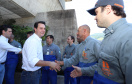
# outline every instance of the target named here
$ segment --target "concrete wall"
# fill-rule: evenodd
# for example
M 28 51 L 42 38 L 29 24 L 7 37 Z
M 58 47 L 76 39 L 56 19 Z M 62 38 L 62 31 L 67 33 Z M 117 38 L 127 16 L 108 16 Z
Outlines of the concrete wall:
M 54 43 L 58 45 L 61 49 L 61 51 L 62 53 L 64 49 L 67 44 L 66 40 L 69 35 L 71 35 L 75 36 L 76 39 L 77 25 L 75 12 L 76 11 L 72 9 L 70 10 L 61 10 L 48 12 L 44 13 L 40 13 L 35 16 L 37 17 L 24 18 L 20 19 L 16 19 L 16 24 L 21 25 L 23 25 L 33 27 L 34 23 L 37 21 L 45 21 L 47 26 L 49 26 L 50 30 L 49 28 L 48 34 L 50 34 L 54 35 L 55 39 Z
M 28 11 L 35 16 L 36 16 L 37 13 L 44 12 L 52 11 L 65 9 L 65 1 L 63 0 L 11 0 L 13 1 L 17 4 L 23 8 Z
M 19 5 L 12 0 L 0 0 L 0 8 L 1 6 L 0 11 L 0 16 L 2 16 L 2 19 L 8 19 L 16 18 L 20 18 L 23 17 L 21 18 L 28 17 L 33 17 L 34 15 Z M 18 1 L 19 1 L 20 0 L 18 0 Z M 12 17 L 13 18 L 11 18 L 11 17 Z

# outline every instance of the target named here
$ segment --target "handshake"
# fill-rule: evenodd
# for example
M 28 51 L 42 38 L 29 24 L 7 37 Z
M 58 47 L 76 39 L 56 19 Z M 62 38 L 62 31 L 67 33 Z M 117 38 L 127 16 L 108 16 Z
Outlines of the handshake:
M 49 62 L 51 63 L 50 66 L 50 70 L 55 70 L 56 72 L 61 70 L 61 65 L 64 65 L 64 62 L 62 61 L 56 61 L 55 59 L 55 62 Z
M 59 72 L 61 70 L 61 66 L 65 64 L 64 63 L 63 61 L 58 61 L 54 60 L 56 61 L 51 63 L 53 63 L 51 67 L 50 65 L 50 70 L 55 70 L 57 73 L 57 69 Z M 74 78 L 77 77 L 82 76 L 81 68 L 76 66 L 72 66 L 74 65 L 71 66 L 75 69 L 71 72 L 70 76 Z

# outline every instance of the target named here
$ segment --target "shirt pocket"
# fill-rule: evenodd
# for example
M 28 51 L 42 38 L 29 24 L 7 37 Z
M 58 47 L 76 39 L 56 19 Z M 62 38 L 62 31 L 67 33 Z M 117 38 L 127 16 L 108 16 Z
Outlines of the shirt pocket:
M 113 56 L 108 54 L 104 52 L 101 52 L 99 56 L 99 59 L 101 59 L 109 63 L 110 65 L 117 66 L 119 67 L 119 63 L 118 58 L 115 58 L 117 57 L 113 55 Z

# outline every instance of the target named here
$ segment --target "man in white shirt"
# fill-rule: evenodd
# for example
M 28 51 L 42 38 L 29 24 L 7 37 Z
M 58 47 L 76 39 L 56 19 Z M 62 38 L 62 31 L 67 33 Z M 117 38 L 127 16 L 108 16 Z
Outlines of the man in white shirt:
M 14 47 L 8 43 L 8 37 L 9 39 L 12 33 L 12 28 L 11 27 L 6 25 L 2 25 L 0 28 L 0 36 L 1 34 L 0 39 L 0 84 L 2 84 L 4 76 L 5 70 L 5 63 L 7 55 L 7 51 L 11 51 L 17 53 L 15 54 L 21 53 L 21 49 L 19 48 Z
M 48 61 L 43 61 L 42 42 L 41 44 L 42 40 L 41 37 L 44 36 L 45 32 L 45 22 L 41 21 L 37 22 L 34 25 L 34 27 L 35 33 L 27 39 L 24 45 L 22 54 L 23 56 L 23 61 L 22 70 L 23 68 L 22 77 L 22 82 L 20 83 L 25 84 L 39 84 L 39 82 L 41 74 L 41 69 L 40 71 L 41 66 L 49 66 L 56 71 L 59 70 L 60 70 L 60 66 L 57 63 Z

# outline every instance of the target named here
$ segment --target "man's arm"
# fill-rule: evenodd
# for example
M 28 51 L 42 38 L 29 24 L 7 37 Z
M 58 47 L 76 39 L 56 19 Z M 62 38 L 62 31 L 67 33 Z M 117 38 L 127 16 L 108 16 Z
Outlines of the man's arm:
M 18 53 L 21 54 L 22 54 L 22 50 Z
M 75 68 L 71 75 L 72 76 L 74 77 L 75 76 L 75 77 L 82 76 L 82 75 L 85 76 L 94 76 L 94 74 L 97 69 L 97 62 L 96 64 L 89 67 L 81 67 L 83 68 L 76 67 L 72 67 Z M 95 43 L 93 45 L 93 53 L 97 60 L 98 60 L 99 51 L 100 47 L 100 43 L 95 41 Z M 74 75 L 74 76 L 73 76 L 73 75 Z
M 60 65 L 54 62 L 47 61 L 39 60 L 36 64 L 35 66 L 48 66 L 55 70 L 57 73 L 57 69 L 59 72 L 61 68 Z
M 57 61 L 60 61 L 61 59 L 61 52 L 59 47 L 57 45 L 55 51 L 56 51 L 55 54 L 56 52 Z
M 15 52 L 17 54 L 22 51 L 21 50 L 21 49 L 13 46 L 11 45 L 7 42 L 0 42 L 0 44 L 1 48 L 2 48 L 9 51 Z
M 66 57 L 66 47 L 63 53 L 62 60 Z
M 131 80 L 132 76 L 132 72 L 131 74 L 132 70 L 132 39 L 127 40 L 129 41 L 125 41 L 127 42 L 123 44 L 125 45 L 122 45 L 120 49 L 118 49 L 120 53 L 119 56 L 119 63 L 121 67 L 121 69 L 125 77 L 125 80 L 126 84 L 131 84 L 132 82 L 132 78 Z
M 82 76 L 82 72 L 80 67 L 74 66 L 73 65 L 71 66 L 75 69 L 71 72 L 70 76 L 74 78 L 77 77 Z
M 82 67 L 82 68 L 75 66 L 71 66 L 75 69 L 71 72 L 70 76 L 71 74 L 71 77 L 76 78 L 74 77 L 85 76 L 94 76 L 95 70 L 97 70 L 97 62 L 95 65 L 88 67 Z
M 68 59 L 64 59 L 64 61 L 57 61 L 55 62 L 61 65 L 65 65 L 61 68 L 64 69 L 67 67 L 71 67 L 73 65 L 77 65 L 79 62 L 79 56 L 76 52 L 75 55 L 72 56 L 72 57 Z

